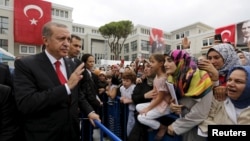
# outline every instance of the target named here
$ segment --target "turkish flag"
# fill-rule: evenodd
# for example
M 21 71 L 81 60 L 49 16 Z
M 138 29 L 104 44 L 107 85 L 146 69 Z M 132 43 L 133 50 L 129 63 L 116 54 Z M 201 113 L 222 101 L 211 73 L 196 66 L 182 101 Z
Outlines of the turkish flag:
M 231 24 L 233 25 L 230 25 L 222 27 L 215 29 L 215 34 L 221 34 L 222 40 L 224 42 L 230 42 L 232 44 L 236 43 L 235 42 L 235 32 L 236 28 L 235 30 L 236 25 L 235 24 Z
M 43 44 L 42 37 L 42 28 L 44 24 L 50 21 L 51 21 L 51 3 L 49 2 L 44 1 L 40 0 L 15 0 L 14 3 L 14 40 L 15 42 L 39 45 Z

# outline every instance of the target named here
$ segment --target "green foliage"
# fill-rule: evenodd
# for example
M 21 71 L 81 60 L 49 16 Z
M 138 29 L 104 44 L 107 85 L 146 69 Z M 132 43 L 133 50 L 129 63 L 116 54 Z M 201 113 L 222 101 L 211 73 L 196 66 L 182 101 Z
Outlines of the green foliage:
M 104 38 L 108 40 L 108 44 L 109 44 L 111 51 L 112 54 L 113 52 L 116 57 L 117 60 L 121 51 L 123 46 L 128 36 L 132 31 L 134 27 L 132 22 L 128 20 L 122 20 L 124 21 L 112 22 L 111 22 L 100 27 L 99 30 L 99 31 Z

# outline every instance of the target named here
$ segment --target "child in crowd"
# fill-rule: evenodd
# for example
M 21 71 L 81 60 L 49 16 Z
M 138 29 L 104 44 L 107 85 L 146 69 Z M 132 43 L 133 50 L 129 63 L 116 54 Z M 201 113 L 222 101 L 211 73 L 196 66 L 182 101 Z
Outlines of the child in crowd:
M 113 84 L 112 81 L 113 77 L 111 73 L 109 72 L 107 72 L 106 75 L 107 86 L 106 87 L 106 93 L 109 98 L 108 102 L 109 100 L 109 102 L 112 101 L 113 101 L 113 100 L 116 96 L 117 90 L 119 86 L 117 84 Z
M 166 126 L 161 125 L 159 121 L 155 120 L 158 118 L 165 115 L 170 113 L 168 106 L 170 102 L 171 98 L 171 96 L 168 90 L 166 83 L 165 83 L 167 78 L 165 72 L 164 64 L 165 60 L 164 55 L 160 54 L 154 54 L 150 56 L 149 61 L 150 59 L 151 71 L 152 71 L 156 73 L 153 83 L 154 89 L 150 92 L 155 93 L 155 95 L 151 101 L 152 102 L 138 104 L 135 109 L 141 114 L 137 117 L 139 122 L 148 126 L 155 130 L 159 128 L 159 130 L 155 138 L 155 140 L 161 140 L 164 134 L 160 132 L 165 131 L 166 131 Z
M 135 123 L 134 114 L 135 108 L 135 104 L 134 106 L 131 96 L 132 98 L 132 94 L 135 87 L 136 75 L 133 71 L 127 71 L 123 73 L 122 78 L 122 86 L 120 88 L 121 97 L 120 99 L 121 103 L 126 104 L 128 104 L 128 112 L 127 129 L 127 135 L 128 137 Z

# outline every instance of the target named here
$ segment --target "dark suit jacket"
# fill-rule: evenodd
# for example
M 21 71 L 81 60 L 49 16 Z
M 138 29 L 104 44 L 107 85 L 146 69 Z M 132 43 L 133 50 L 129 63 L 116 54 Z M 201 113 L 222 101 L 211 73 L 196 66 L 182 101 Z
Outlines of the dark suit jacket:
M 43 51 L 42 53 L 30 56 L 25 57 L 21 59 L 15 61 L 14 83 L 15 95 L 16 100 L 18 109 L 21 111 L 24 117 L 24 128 L 27 140 L 28 141 L 79 141 L 79 131 L 78 106 L 87 114 L 94 110 L 92 108 L 88 103 L 84 97 L 78 92 L 78 87 L 74 88 L 71 92 L 71 99 L 70 99 L 65 86 L 60 84 L 59 80 L 55 71 L 49 59 Z M 71 59 L 64 58 L 66 66 L 67 76 L 69 77 L 75 68 L 74 64 Z
M 9 66 L 5 64 L 0 63 L 0 84 L 2 84 L 10 86 L 12 88 L 13 87 L 12 78 L 10 73 Z
M 73 58 L 73 62 L 77 65 L 75 66 L 79 66 L 82 62 L 81 60 L 77 58 Z
M 9 86 L 0 84 L 0 140 L 3 141 L 16 141 L 17 139 L 21 141 L 18 137 L 19 126 L 17 121 L 16 116 L 17 111 L 15 103 L 14 98 L 11 92 L 11 88 Z
M 84 78 L 81 80 L 80 85 L 81 90 L 84 94 L 85 95 L 87 100 L 95 110 L 98 113 L 99 108 L 101 107 L 100 102 L 96 99 L 96 95 L 97 96 L 99 95 L 98 86 L 99 81 L 98 76 L 97 76 L 93 73 L 91 72 L 92 77 L 90 76 L 88 71 L 87 70 L 86 68 L 83 73 Z

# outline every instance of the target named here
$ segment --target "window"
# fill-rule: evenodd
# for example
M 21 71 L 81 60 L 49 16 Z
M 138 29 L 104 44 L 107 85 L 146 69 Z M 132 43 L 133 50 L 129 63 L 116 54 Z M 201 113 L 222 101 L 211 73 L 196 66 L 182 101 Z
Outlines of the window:
M 95 59 L 95 63 L 98 64 L 100 64 L 100 61 L 102 58 L 103 60 L 105 55 L 103 54 L 95 53 L 95 57 L 94 55 Z
M 124 53 L 129 53 L 129 44 L 127 43 L 128 44 L 124 44 Z
M 167 39 L 171 39 L 171 35 L 168 35 L 164 34 L 164 38 Z
M 149 29 L 141 28 L 141 33 L 143 34 L 150 35 L 150 30 Z
M 55 9 L 52 8 L 51 12 L 53 16 L 54 14 L 55 16 Z
M 10 1 L 9 0 L 5 0 L 5 6 L 9 6 L 10 5 Z
M 142 59 L 149 59 L 149 54 L 146 54 L 142 53 L 141 56 Z
M 180 35 L 178 34 L 176 34 L 176 39 L 180 39 Z
M 184 38 L 184 33 L 179 34 L 181 35 L 181 38 Z
M 4 17 L 0 16 L 0 34 L 8 34 L 8 24 L 9 22 L 8 17 Z
M 64 11 L 61 10 L 60 13 L 60 17 L 64 17 Z
M 114 55 L 110 55 L 111 60 L 115 60 L 115 56 Z
M 145 51 L 149 51 L 149 41 L 141 40 L 141 50 Z
M 165 49 L 164 53 L 169 53 L 171 50 L 171 45 L 166 45 L 166 49 Z
M 8 50 L 8 40 L 6 39 L 0 39 L 0 47 L 6 50 L 7 52 Z
M 65 18 L 68 18 L 68 11 L 65 11 Z
M 212 45 L 214 42 L 214 38 L 209 38 L 209 45 Z
M 188 37 L 189 35 L 189 31 L 185 31 L 185 37 Z
M 73 32 L 82 33 L 84 33 L 84 28 L 80 27 L 74 26 L 72 28 Z
M 181 50 L 182 50 L 182 45 L 180 44 L 176 46 L 176 49 Z
M 19 49 L 19 53 L 22 54 L 36 54 L 36 46 L 20 45 Z
M 129 56 L 127 55 L 128 56 L 124 56 L 124 60 L 127 61 L 129 61 Z
M 99 31 L 95 29 L 92 29 L 92 33 L 97 34 L 99 34 Z
M 55 16 L 63 18 L 68 18 L 69 16 L 69 12 L 64 10 L 56 9 L 52 8 L 52 15 Z
M 0 0 L 0 5 L 7 6 L 11 5 L 10 4 L 10 1 L 8 0 Z
M 206 39 L 205 38 L 202 42 L 203 46 L 208 46 L 208 40 Z
M 137 58 L 137 54 L 132 54 L 132 60 L 130 61 L 133 61 Z
M 60 10 L 56 9 L 56 16 L 59 16 L 59 11 Z
M 131 44 L 131 50 L 133 51 L 137 51 L 137 41 L 132 41 Z
M 211 46 L 214 42 L 214 38 L 212 37 L 208 37 L 210 38 L 206 38 L 202 40 L 202 46 L 204 47 Z

